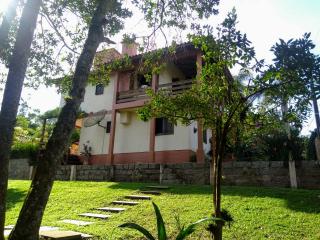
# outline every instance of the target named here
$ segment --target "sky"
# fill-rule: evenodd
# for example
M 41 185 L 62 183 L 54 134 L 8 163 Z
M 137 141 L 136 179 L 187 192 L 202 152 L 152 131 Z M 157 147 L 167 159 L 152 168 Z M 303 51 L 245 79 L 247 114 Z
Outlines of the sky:
M 271 46 L 281 38 L 285 40 L 292 38 L 299 38 L 306 32 L 311 32 L 311 38 L 316 45 L 315 53 L 320 54 L 320 0 L 220 0 L 219 11 L 219 15 L 211 17 L 208 22 L 214 26 L 223 20 L 228 12 L 235 6 L 238 16 L 238 29 L 243 32 L 247 33 L 248 38 L 254 45 L 258 59 L 264 59 L 270 63 L 273 57 L 270 51 Z M 41 87 L 37 90 L 24 89 L 22 96 L 33 108 L 38 108 L 42 112 L 57 107 L 60 101 L 60 97 L 53 88 Z M 143 35 L 146 28 L 141 20 L 141 15 L 134 15 L 134 17 L 126 22 L 126 28 L 124 31 L 134 32 L 138 35 Z M 315 122 L 312 117 L 306 124 L 302 134 L 307 134 L 309 130 L 315 128 Z M 0 0 L 0 12 L 4 10 L 9 0 Z M 112 39 L 117 42 L 120 42 L 123 32 Z M 168 31 L 167 34 L 171 37 L 176 33 Z M 116 48 L 120 51 L 120 44 L 116 44 Z

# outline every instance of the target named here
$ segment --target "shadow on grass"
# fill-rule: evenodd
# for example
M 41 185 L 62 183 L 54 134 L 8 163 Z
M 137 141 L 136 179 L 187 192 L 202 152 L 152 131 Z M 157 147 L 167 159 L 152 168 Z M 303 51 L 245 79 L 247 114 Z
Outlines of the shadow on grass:
M 233 186 L 223 186 L 222 191 L 223 196 L 235 196 L 247 198 L 266 198 L 283 199 L 286 203 L 286 207 L 294 211 L 309 213 L 320 213 L 320 190 L 306 190 L 302 189 L 294 190 L 285 188 L 257 187 Z M 170 185 L 170 189 L 160 191 L 166 192 L 171 194 L 182 195 L 191 195 L 195 194 L 202 195 L 212 195 L 212 187 L 207 185 Z M 145 183 L 115 183 L 109 187 L 115 189 L 129 189 L 134 190 L 145 189 L 146 186 L 151 185 L 155 185 L 157 184 Z
M 7 192 L 7 210 L 14 207 L 17 204 L 23 202 L 25 197 L 27 193 L 27 191 L 14 188 L 9 188 Z

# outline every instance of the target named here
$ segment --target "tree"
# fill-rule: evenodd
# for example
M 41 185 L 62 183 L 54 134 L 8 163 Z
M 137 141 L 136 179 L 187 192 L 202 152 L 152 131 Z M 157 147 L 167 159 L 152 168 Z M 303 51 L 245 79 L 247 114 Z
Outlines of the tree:
M 3 232 L 5 220 L 5 215 L 6 195 L 8 176 L 8 162 L 15 124 L 23 82 L 28 62 L 29 53 L 34 31 L 35 30 L 37 18 L 42 0 L 28 0 L 23 10 L 17 35 L 13 53 L 10 59 L 9 66 L 9 71 L 6 82 L 0 116 L 0 166 L 1 164 L 0 173 L 0 240 L 4 239 Z
M 290 82 L 290 84 L 286 84 L 281 87 L 270 90 L 266 92 L 266 102 L 268 102 L 267 107 L 280 108 L 282 113 L 282 120 L 288 136 L 287 145 L 289 152 L 288 158 L 289 160 L 289 171 L 291 186 L 295 188 L 297 187 L 297 183 L 295 169 L 295 165 L 290 148 L 292 140 L 291 127 L 292 123 L 300 125 L 306 120 L 308 114 L 311 110 L 309 101 L 313 99 L 315 110 L 317 109 L 316 95 L 319 94 L 319 84 L 316 80 L 319 66 L 317 66 L 317 58 L 311 51 L 315 46 L 310 39 L 310 33 L 305 33 L 301 39 L 291 39 L 286 42 L 282 39 L 271 48 L 271 50 L 275 56 L 273 65 L 270 66 L 268 71 L 274 73 L 274 81 L 281 82 Z
M 153 117 L 167 117 L 171 122 L 175 123 L 178 121 L 184 124 L 188 124 L 194 121 L 199 121 L 206 128 L 211 129 L 212 135 L 212 161 L 213 183 L 213 195 L 214 217 L 225 219 L 230 219 L 230 215 L 225 211 L 221 210 L 221 189 L 222 163 L 225 153 L 227 140 L 231 133 L 241 126 L 255 98 L 268 88 L 268 81 L 263 78 L 249 78 L 243 83 L 233 77 L 229 70 L 236 66 L 240 66 L 243 71 L 258 71 L 262 63 L 255 60 L 255 52 L 245 34 L 240 33 L 236 28 L 237 17 L 234 9 L 223 22 L 216 29 L 216 33 L 210 26 L 205 29 L 206 34 L 191 36 L 191 40 L 197 49 L 201 50 L 203 65 L 198 67 L 201 71 L 191 89 L 175 96 L 171 95 L 170 91 L 162 90 L 157 92 L 149 91 L 151 98 L 150 102 L 137 112 L 143 120 L 147 120 Z M 209 228 L 215 240 L 222 240 L 222 228 L 225 222 L 217 220 L 216 224 L 212 224 Z M 203 33 L 200 28 L 197 33 Z

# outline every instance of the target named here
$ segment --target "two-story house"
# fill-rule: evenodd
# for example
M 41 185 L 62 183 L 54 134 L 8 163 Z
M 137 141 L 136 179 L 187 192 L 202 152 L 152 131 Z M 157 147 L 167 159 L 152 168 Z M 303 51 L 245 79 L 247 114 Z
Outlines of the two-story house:
M 164 118 L 158 118 L 145 122 L 139 119 L 136 113 L 137 109 L 145 104 L 148 99 L 144 90 L 148 86 L 154 89 L 170 89 L 174 95 L 188 88 L 196 79 L 201 69 L 202 63 L 201 52 L 188 42 L 177 46 L 174 56 L 166 60 L 165 66 L 161 72 L 152 76 L 152 81 L 147 82 L 143 75 L 137 74 L 136 67 L 111 73 L 109 86 L 98 85 L 94 86 L 87 86 L 85 96 L 81 108 L 84 112 L 91 113 L 88 118 L 82 119 L 82 124 L 78 124 L 81 128 L 79 152 L 84 152 L 85 148 L 90 150 L 89 164 L 116 164 L 139 163 L 180 163 L 193 161 L 204 162 L 205 154 L 210 149 L 209 136 L 199 123 L 195 122 L 187 126 L 180 124 L 174 125 Z M 123 44 L 121 54 L 114 49 L 103 50 L 97 54 L 105 63 L 124 54 L 128 54 L 132 61 L 133 65 L 138 64 L 144 54 L 137 54 L 137 44 Z M 98 115 L 103 115 L 100 123 L 91 126 L 89 118 Z

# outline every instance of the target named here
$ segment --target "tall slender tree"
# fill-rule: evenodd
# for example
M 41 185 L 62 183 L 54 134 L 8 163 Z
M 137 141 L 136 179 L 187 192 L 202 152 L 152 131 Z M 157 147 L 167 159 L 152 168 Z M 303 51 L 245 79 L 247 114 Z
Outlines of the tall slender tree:
M 20 20 L 19 29 L 17 33 L 16 40 L 14 47 L 13 53 L 9 61 L 9 71 L 5 87 L 0 116 L 0 173 L 0 240 L 4 239 L 3 233 L 5 220 L 5 216 L 6 194 L 8 178 L 8 163 L 17 113 L 19 105 L 19 102 L 28 61 L 31 45 L 39 11 L 42 0 L 28 0 L 25 6 Z
M 270 49 L 275 54 L 274 62 L 270 67 L 268 71 L 274 73 L 274 81 L 281 82 L 290 82 L 290 84 L 286 84 L 281 87 L 267 91 L 265 96 L 270 106 L 280 108 L 282 112 L 282 120 L 287 133 L 288 139 L 286 145 L 288 149 L 288 155 L 289 171 L 291 187 L 297 188 L 298 184 L 296 178 L 295 163 L 292 156 L 291 141 L 291 124 L 297 124 L 302 125 L 303 121 L 305 121 L 309 112 L 311 111 L 310 102 L 312 100 L 314 105 L 315 113 L 317 118 L 317 103 L 316 96 L 319 95 L 319 82 L 316 80 L 319 79 L 318 72 L 317 56 L 311 52 L 315 46 L 310 39 L 310 33 L 305 33 L 302 38 L 288 40 L 287 42 L 281 39 Z

